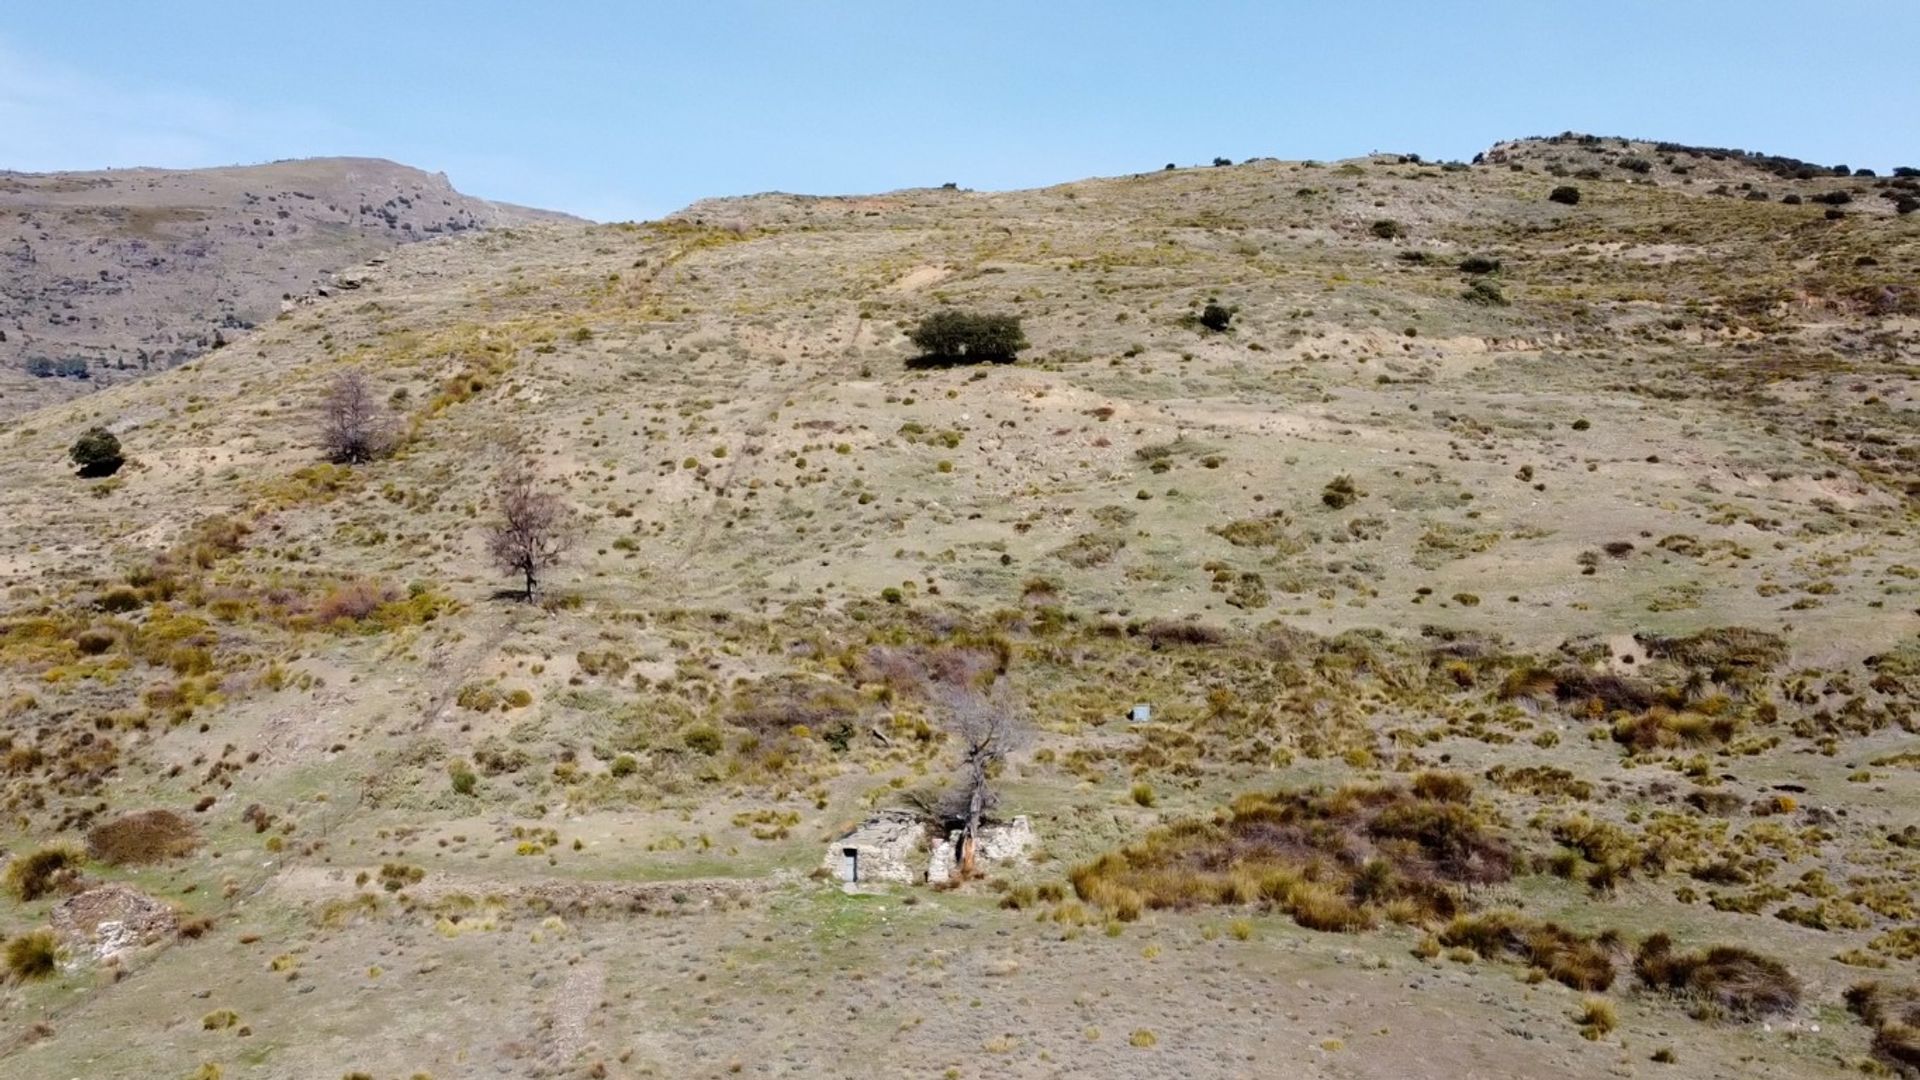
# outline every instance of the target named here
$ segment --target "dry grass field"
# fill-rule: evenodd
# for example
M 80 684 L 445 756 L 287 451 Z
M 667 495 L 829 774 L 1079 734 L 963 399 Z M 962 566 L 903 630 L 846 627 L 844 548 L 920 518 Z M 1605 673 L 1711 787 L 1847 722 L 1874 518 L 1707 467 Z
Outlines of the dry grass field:
M 1506 143 L 1471 167 L 1394 158 L 1177 169 L 1006 194 L 927 189 L 864 197 L 715 199 L 646 225 L 533 224 L 415 243 L 351 274 L 360 287 L 290 311 L 185 366 L 12 417 L 0 427 L 0 817 L 1 1069 L 8 1077 L 1601 1077 L 1837 1077 L 1920 1068 L 1920 741 L 1920 217 L 1897 211 L 1909 179 L 1797 174 L 1754 159 L 1610 139 Z M 956 887 L 839 887 L 814 871 L 844 828 L 947 781 L 957 758 L 929 680 L 997 680 L 1034 729 L 999 771 L 1000 812 L 1032 819 L 1041 848 Z M 486 558 L 500 469 L 520 454 L 575 514 L 577 540 L 531 605 Z M 1029 343 L 1013 364 L 919 363 L 906 331 L 944 308 L 1018 315 Z M 396 437 L 390 455 L 331 464 L 316 436 L 316 405 L 345 371 L 364 372 Z M 103 479 L 76 477 L 67 447 L 96 424 L 117 434 L 128 463 Z

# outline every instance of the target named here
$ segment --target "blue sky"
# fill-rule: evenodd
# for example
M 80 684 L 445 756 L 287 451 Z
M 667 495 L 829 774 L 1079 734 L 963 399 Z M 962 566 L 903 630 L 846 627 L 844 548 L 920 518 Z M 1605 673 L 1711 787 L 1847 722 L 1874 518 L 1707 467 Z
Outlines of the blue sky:
M 332 154 L 376 155 L 447 173 L 464 192 L 608 219 L 656 217 L 703 196 L 774 190 L 840 194 L 946 182 L 982 189 L 1022 187 L 1229 157 L 1338 158 L 1382 149 L 1464 159 L 1500 138 L 1574 130 L 1740 147 L 1879 169 L 1920 162 L 1920 90 L 1913 53 L 1920 31 L 1917 0 L 1480 0 L 1349 0 L 1337 3 L 1001 2 L 524 2 L 216 3 L 205 0 L 15 0 L 0 19 L 0 168 L 35 170 L 141 165 L 185 167 Z

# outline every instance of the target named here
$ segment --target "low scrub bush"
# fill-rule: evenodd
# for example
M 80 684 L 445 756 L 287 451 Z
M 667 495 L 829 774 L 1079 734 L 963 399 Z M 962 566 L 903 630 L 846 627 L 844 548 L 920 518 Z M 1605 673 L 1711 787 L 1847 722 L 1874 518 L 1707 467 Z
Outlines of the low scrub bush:
M 53 893 L 74 887 L 78 883 L 83 854 L 72 846 L 56 845 L 18 856 L 8 863 L 3 881 L 6 892 L 21 902 L 30 902 Z
M 1643 711 L 1662 701 L 1658 688 L 1646 682 L 1605 673 L 1598 673 L 1573 665 L 1550 670 L 1524 665 L 1514 669 L 1504 678 L 1499 692 L 1501 697 L 1509 699 L 1550 697 L 1565 705 L 1592 713 L 1620 711 Z
M 1770 671 L 1787 659 L 1787 643 L 1781 636 L 1765 631 L 1741 627 L 1724 627 L 1705 630 L 1684 637 L 1668 637 L 1650 634 L 1636 634 L 1636 640 L 1651 658 L 1668 659 L 1692 668 L 1707 668 L 1717 682 L 1723 682 L 1742 669 Z
M 1322 503 L 1332 509 L 1344 509 L 1365 494 L 1359 491 L 1350 476 L 1342 474 L 1329 481 L 1323 489 L 1321 496 Z
M 1874 980 L 1850 987 L 1845 996 L 1848 1009 L 1875 1030 L 1871 1051 L 1881 1062 L 1909 1076 L 1920 1076 L 1920 987 L 1893 987 Z
M 56 972 L 58 964 L 58 944 L 55 934 L 50 929 L 38 929 L 14 937 L 6 943 L 4 956 L 7 973 L 13 981 L 20 982 L 39 980 L 50 977 Z
M 189 854 L 197 848 L 199 841 L 198 831 L 191 822 L 169 810 L 156 809 L 127 814 L 94 827 L 87 835 L 88 853 L 96 860 L 112 865 L 139 865 L 159 862 Z
M 1473 281 L 1462 293 L 1462 298 L 1468 302 L 1484 306 L 1507 306 L 1509 301 L 1501 288 L 1492 280 L 1481 278 Z
M 1740 717 L 1726 714 L 1707 715 L 1691 711 L 1675 711 L 1662 706 L 1656 706 L 1645 713 L 1624 718 L 1615 723 L 1612 732 L 1614 741 L 1637 752 L 1683 746 L 1721 745 L 1729 741 L 1743 726 Z
M 1574 990 L 1594 992 L 1609 989 L 1616 975 L 1612 954 L 1621 947 L 1617 935 L 1609 932 L 1595 939 L 1547 922 L 1535 921 L 1512 911 L 1495 911 L 1455 918 L 1436 936 L 1440 945 L 1469 949 L 1484 960 L 1522 962 Z
M 321 597 L 314 607 L 313 616 L 316 622 L 324 626 L 363 621 L 370 617 L 384 605 L 397 597 L 393 591 L 368 581 L 352 581 L 334 587 Z
M 1634 973 L 1645 987 L 1696 1000 L 1706 1012 L 1751 1019 L 1792 1011 L 1801 1002 L 1801 982 L 1779 961 L 1737 946 L 1715 946 L 1696 953 L 1675 953 L 1670 937 L 1657 933 L 1642 942 L 1634 958 Z
M 1570 185 L 1563 185 L 1553 188 L 1548 197 L 1549 201 L 1568 206 L 1577 205 L 1581 200 L 1581 192 L 1577 187 Z
M 1137 628 L 1137 633 L 1145 638 L 1156 649 L 1169 645 L 1212 646 L 1222 644 L 1225 640 L 1225 633 L 1217 627 L 1203 623 L 1184 620 L 1154 619 Z
M 1382 917 L 1405 921 L 1456 915 L 1463 902 L 1462 886 L 1506 880 L 1512 873 L 1513 854 L 1504 841 L 1490 833 L 1468 804 L 1464 778 L 1429 776 L 1418 782 L 1433 798 L 1399 786 L 1351 786 L 1328 793 L 1317 790 L 1245 795 L 1208 820 L 1185 819 L 1151 831 L 1141 842 L 1075 868 L 1069 876 L 1079 898 L 1129 919 L 1141 909 L 1181 909 L 1210 905 L 1264 904 L 1289 913 L 1300 924 L 1314 929 L 1350 931 L 1374 925 Z

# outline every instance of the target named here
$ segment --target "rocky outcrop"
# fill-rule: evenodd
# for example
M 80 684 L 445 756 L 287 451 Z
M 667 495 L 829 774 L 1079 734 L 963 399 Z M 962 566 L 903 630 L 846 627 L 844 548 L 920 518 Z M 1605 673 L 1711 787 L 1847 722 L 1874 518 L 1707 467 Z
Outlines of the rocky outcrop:
M 50 914 L 53 930 L 75 955 L 84 954 L 95 960 L 108 961 L 128 951 L 166 939 L 178 930 L 178 919 L 173 910 L 164 903 L 126 885 L 108 884 L 81 892 L 58 903 Z
M 130 169 L 88 173 L 0 173 L 0 418 L 175 366 L 226 344 L 329 285 L 328 271 L 359 264 L 404 244 L 485 229 L 567 219 L 560 215 L 471 198 L 455 190 L 444 177 L 385 161 L 335 157 L 201 170 Z

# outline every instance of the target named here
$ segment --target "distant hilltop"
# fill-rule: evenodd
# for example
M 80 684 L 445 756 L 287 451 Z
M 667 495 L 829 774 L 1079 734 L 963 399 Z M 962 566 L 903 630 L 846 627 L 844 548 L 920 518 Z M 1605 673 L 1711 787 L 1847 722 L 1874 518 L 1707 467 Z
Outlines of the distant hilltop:
M 142 168 L 43 173 L 0 172 L 0 417 L 190 360 L 274 314 L 284 299 L 313 293 L 329 272 L 375 257 L 402 244 L 480 229 L 574 219 L 565 215 L 470 197 L 455 190 L 446 176 L 375 158 L 334 157 L 190 170 Z

